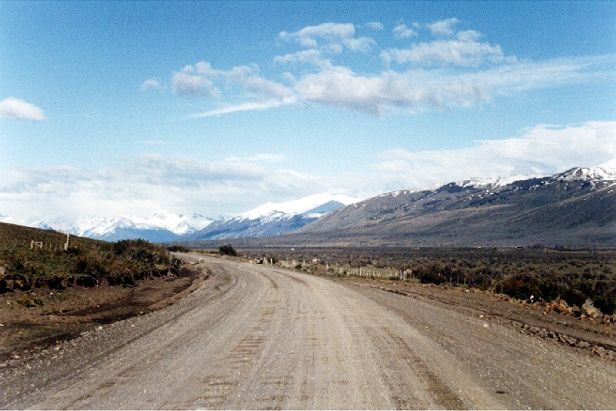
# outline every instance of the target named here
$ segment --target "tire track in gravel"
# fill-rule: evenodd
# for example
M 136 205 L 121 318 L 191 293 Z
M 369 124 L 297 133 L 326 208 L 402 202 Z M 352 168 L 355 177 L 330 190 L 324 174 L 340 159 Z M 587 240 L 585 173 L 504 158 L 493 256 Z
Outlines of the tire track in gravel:
M 12 370 L 1 380 L 2 408 L 163 409 L 297 409 L 536 408 L 615 408 L 616 367 L 608 363 L 584 357 L 496 325 L 485 326 L 478 318 L 391 293 L 341 284 L 327 279 L 268 266 L 244 264 L 220 259 L 204 258 L 213 275 L 200 288 L 176 304 L 154 313 L 102 327 L 101 331 L 67 343 L 66 354 L 56 360 L 23 362 L 31 369 Z

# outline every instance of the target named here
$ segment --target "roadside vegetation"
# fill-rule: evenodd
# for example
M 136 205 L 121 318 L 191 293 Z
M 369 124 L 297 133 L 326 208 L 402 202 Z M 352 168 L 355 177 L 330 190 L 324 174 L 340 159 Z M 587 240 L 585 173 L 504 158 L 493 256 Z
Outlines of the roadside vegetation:
M 472 287 L 528 301 L 565 302 L 571 307 L 581 307 L 589 298 L 604 314 L 613 315 L 616 310 L 616 251 L 610 250 L 556 250 L 537 246 L 523 249 L 481 248 L 447 249 L 441 248 L 411 249 L 407 248 L 335 249 L 285 249 L 249 250 L 247 255 L 257 257 L 265 255 L 276 259 L 287 261 L 290 267 L 325 275 L 341 276 L 356 275 L 358 267 L 363 267 L 365 273 L 376 275 L 386 275 L 394 279 L 427 284 L 448 285 L 463 287 Z
M 106 281 L 111 285 L 118 284 L 132 284 L 136 281 L 148 277 L 157 277 L 168 274 L 181 274 L 180 261 L 172 257 L 167 249 L 143 240 L 124 240 L 113 243 L 70 236 L 66 247 L 67 235 L 59 232 L 26 227 L 4 223 L 0 223 L 0 293 L 16 289 L 25 290 L 47 285 L 53 288 L 64 288 L 71 285 L 93 286 Z
M 238 254 L 234 247 L 232 245 L 228 244 L 227 244 L 219 247 L 219 254 L 222 255 L 237 256 Z

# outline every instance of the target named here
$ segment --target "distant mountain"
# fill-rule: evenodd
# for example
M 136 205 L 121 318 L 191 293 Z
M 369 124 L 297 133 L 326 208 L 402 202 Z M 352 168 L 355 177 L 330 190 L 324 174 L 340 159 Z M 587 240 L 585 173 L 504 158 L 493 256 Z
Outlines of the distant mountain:
M 616 247 L 616 167 L 575 168 L 549 177 L 523 177 L 467 180 L 443 185 L 429 190 L 399 191 L 381 195 L 337 210 L 297 231 L 291 241 L 315 244 L 362 245 L 455 246 L 526 246 L 537 244 L 572 247 Z
M 112 219 L 90 218 L 80 218 L 68 231 L 81 236 L 111 241 L 116 241 L 122 239 L 142 238 L 154 242 L 174 241 L 182 236 L 199 230 L 212 223 L 211 219 L 195 214 L 191 217 L 169 213 L 161 211 L 146 219 L 135 217 L 117 217 Z
M 440 185 L 429 189 L 413 191 L 396 191 L 352 204 L 334 211 L 294 232 L 275 237 L 235 239 L 232 244 L 238 247 L 316 247 L 361 246 L 384 247 L 398 246 L 409 247 L 464 247 L 529 246 L 538 245 L 577 248 L 616 248 L 616 160 L 599 167 L 576 168 L 551 176 L 519 176 L 500 178 L 472 179 Z M 190 242 L 188 246 L 213 246 L 215 242 Z
M 293 201 L 281 203 L 267 203 L 231 219 L 216 221 L 201 230 L 185 236 L 180 239 L 183 241 L 212 240 L 254 237 L 276 236 L 296 230 L 335 210 L 358 201 L 359 199 L 341 195 L 319 194 Z
M 45 229 L 60 229 L 79 236 L 109 241 L 141 238 L 153 242 L 168 242 L 210 239 L 224 239 L 278 235 L 298 229 L 332 211 L 358 201 L 360 199 L 339 195 L 319 194 L 297 200 L 281 203 L 267 203 L 231 219 L 223 220 L 213 220 L 198 214 L 189 217 L 161 211 L 148 218 L 120 216 L 115 218 L 89 217 L 82 217 L 72 222 L 65 219 L 58 219 L 54 221 L 33 220 L 28 222 L 19 222 L 0 214 L 0 221 L 25 225 Z
M 28 222 L 19 222 L 22 224 L 33 227 L 45 229 L 60 229 L 78 236 L 109 241 L 116 241 L 124 239 L 134 239 L 141 238 L 153 242 L 161 242 L 174 241 L 185 235 L 204 228 L 214 220 L 195 213 L 192 217 L 160 211 L 149 218 L 130 217 L 122 216 L 110 219 L 99 217 L 81 217 L 75 222 L 59 219 L 49 222 L 36 220 Z M 12 223 L 15 221 L 6 216 L 0 216 L 0 221 Z

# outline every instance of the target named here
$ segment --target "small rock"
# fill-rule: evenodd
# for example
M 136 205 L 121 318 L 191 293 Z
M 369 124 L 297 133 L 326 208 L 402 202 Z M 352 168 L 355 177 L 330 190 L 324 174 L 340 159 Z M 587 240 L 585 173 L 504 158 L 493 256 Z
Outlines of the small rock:
M 587 315 L 587 316 L 592 318 L 595 319 L 599 317 L 602 317 L 602 314 L 600 310 L 595 307 L 594 306 L 592 301 L 593 300 L 587 299 L 585 303 L 583 304 L 582 309 L 582 313 Z
M 588 342 L 584 341 L 578 341 L 577 344 L 578 347 L 581 348 L 587 348 L 591 345 Z
M 485 328 L 489 328 L 489 325 L 486 323 L 484 323 L 483 326 Z

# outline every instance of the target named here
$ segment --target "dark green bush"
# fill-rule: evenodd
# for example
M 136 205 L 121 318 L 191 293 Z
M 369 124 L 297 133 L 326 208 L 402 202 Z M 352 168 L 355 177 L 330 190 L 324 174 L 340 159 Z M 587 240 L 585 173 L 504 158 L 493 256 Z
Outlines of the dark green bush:
M 600 309 L 604 314 L 612 315 L 616 309 L 616 291 L 612 291 L 602 295 L 596 296 L 593 302 L 595 307 Z
M 219 253 L 220 255 L 224 255 L 237 256 L 237 252 L 230 244 L 226 244 L 219 247 Z
M 171 245 L 173 246 L 168 246 L 167 249 L 171 252 L 184 252 L 184 253 L 192 251 L 190 249 L 184 246 L 178 245 Z

